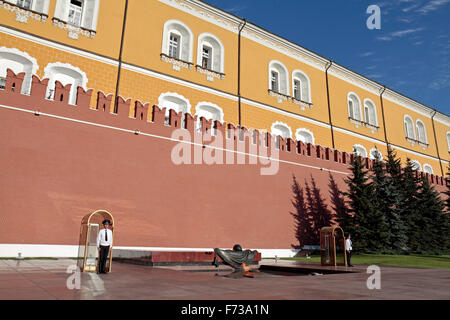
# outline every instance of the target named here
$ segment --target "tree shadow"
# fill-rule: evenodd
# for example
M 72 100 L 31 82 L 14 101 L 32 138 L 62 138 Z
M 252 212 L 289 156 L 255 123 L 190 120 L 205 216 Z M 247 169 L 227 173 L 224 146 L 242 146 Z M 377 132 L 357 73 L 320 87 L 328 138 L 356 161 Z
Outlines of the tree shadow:
M 334 225 L 333 216 L 321 194 L 320 188 L 317 185 L 315 180 L 311 175 L 310 184 L 305 178 L 305 185 L 304 189 L 301 187 L 296 179 L 295 175 L 293 175 L 293 180 L 292 189 L 294 197 L 292 201 L 295 211 L 291 213 L 295 220 L 295 233 L 298 244 L 292 244 L 291 246 L 296 249 L 300 249 L 306 245 L 320 245 L 320 231 L 322 227 Z

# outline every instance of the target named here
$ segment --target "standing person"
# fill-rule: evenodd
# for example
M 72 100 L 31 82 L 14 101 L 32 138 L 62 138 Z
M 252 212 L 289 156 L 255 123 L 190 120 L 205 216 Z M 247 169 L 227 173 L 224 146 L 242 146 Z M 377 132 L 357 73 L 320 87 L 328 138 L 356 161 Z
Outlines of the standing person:
M 98 273 L 106 273 L 105 269 L 108 256 L 110 254 L 112 243 L 112 230 L 109 229 L 111 225 L 111 221 L 107 219 L 102 222 L 104 228 L 99 231 L 97 239 L 97 246 L 99 253 L 99 258 Z
M 353 265 L 351 263 L 352 244 L 351 238 L 351 234 L 348 234 L 345 244 L 347 260 L 347 264 L 349 267 L 353 267 Z

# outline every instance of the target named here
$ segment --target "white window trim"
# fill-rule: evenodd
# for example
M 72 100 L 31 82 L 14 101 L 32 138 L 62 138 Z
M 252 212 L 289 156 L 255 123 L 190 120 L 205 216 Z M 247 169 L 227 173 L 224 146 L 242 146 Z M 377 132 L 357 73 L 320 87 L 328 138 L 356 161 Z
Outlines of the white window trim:
M 311 84 L 310 79 L 307 75 L 306 73 L 299 69 L 297 69 L 292 72 L 292 97 L 294 97 L 295 99 L 294 88 L 295 88 L 294 83 L 295 80 L 298 80 L 302 87 L 304 81 L 295 74 L 300 74 L 304 76 L 305 77 L 307 82 L 306 84 L 308 87 L 308 99 L 304 99 L 304 97 L 301 97 L 302 101 L 309 102 L 307 103 L 312 103 L 311 90 Z M 301 89 L 300 92 L 302 91 Z
M 82 75 L 82 81 L 81 86 L 86 92 L 87 90 L 87 85 L 88 79 L 85 72 L 81 70 L 81 69 L 77 67 L 67 63 L 56 62 L 54 63 L 48 63 L 44 70 L 44 79 L 47 78 L 51 80 L 52 80 L 52 75 L 51 71 L 53 67 L 59 67 L 63 68 L 70 69 Z M 70 94 L 69 99 L 69 105 L 71 100 L 73 97 L 77 95 L 77 88 L 72 85 Z M 49 81 L 49 83 L 47 89 L 48 91 L 49 85 L 53 85 L 53 81 Z M 47 97 L 47 92 L 46 95 Z
M 354 153 L 355 149 L 360 148 L 364 150 L 365 155 L 361 157 L 367 158 L 366 157 L 368 156 L 367 151 L 367 149 L 363 146 L 359 144 L 355 144 L 353 145 L 353 149 L 352 153 L 353 151 Z
M 415 160 L 411 160 L 412 167 L 414 168 L 414 164 L 416 164 L 418 168 L 417 171 L 422 171 L 422 168 L 419 161 Z
M 423 172 L 425 173 L 434 174 L 434 172 L 432 166 L 428 164 L 424 164 L 423 167 Z M 430 172 L 427 172 L 427 168 L 428 168 Z
M 407 138 L 411 139 L 416 140 L 416 129 L 414 125 L 414 121 L 408 114 L 404 115 L 404 121 L 403 123 L 404 127 L 404 131 L 406 135 Z M 413 137 L 409 137 L 407 133 L 408 133 L 408 131 L 406 125 L 406 119 L 412 120 L 411 121 Z
M 383 160 L 383 155 L 381 151 L 377 148 L 372 148 L 369 153 L 369 158 L 373 160 L 375 160 L 375 158 L 372 153 L 373 151 L 377 151 L 380 155 L 381 159 L 380 157 L 380 160 Z
M 450 152 L 450 132 L 447 132 L 446 135 L 448 147 L 448 151 Z
M 358 102 L 360 113 L 360 115 L 361 119 L 356 119 L 355 116 L 355 106 L 353 106 L 353 117 L 351 118 L 361 121 L 363 121 L 363 113 L 361 101 L 359 97 L 356 93 L 352 92 L 349 92 L 347 95 L 347 104 L 348 114 L 350 118 L 350 114 L 349 101 L 351 100 L 350 98 L 352 95 L 357 98 L 356 99 Z
M 289 74 L 288 70 L 285 65 L 281 62 L 277 60 L 273 60 L 269 62 L 268 71 L 268 88 L 273 91 L 272 89 L 271 82 L 271 72 L 272 70 L 278 73 L 278 86 L 279 84 L 278 92 L 285 95 L 289 95 L 290 91 L 289 84 Z M 282 90 L 281 85 L 282 81 L 281 76 L 282 76 L 278 69 L 273 65 L 277 64 L 284 70 L 285 74 L 285 80 L 286 86 L 285 90 Z
M 220 117 L 221 118 L 217 120 L 223 124 L 224 122 L 224 113 L 222 109 L 222 108 L 215 104 L 210 102 L 206 102 L 202 101 L 204 102 L 200 102 L 196 105 L 195 110 L 196 110 L 195 115 L 198 115 L 201 106 L 208 106 L 213 108 L 219 111 Z
M 376 105 L 371 99 L 367 98 L 365 99 L 364 100 L 364 121 L 369 124 L 372 125 L 374 125 L 378 127 L 378 118 Z M 366 103 L 370 103 L 373 107 L 374 109 L 375 120 L 375 124 L 372 124 L 367 121 L 367 119 L 365 109 Z
M 277 126 L 281 126 L 287 129 L 289 133 L 288 139 L 289 138 L 293 139 L 292 138 L 292 131 L 290 127 L 290 126 L 285 123 L 280 121 L 278 121 L 274 122 L 271 126 L 271 135 L 273 131 L 276 127 Z
M 182 57 L 184 53 L 183 48 L 183 44 L 185 40 L 179 31 L 174 29 L 170 29 L 169 26 L 172 24 L 178 24 L 184 28 L 189 34 L 189 43 L 188 62 L 192 63 L 193 53 L 193 34 L 190 28 L 184 23 L 176 19 L 172 19 L 165 22 L 163 29 L 162 47 L 161 52 L 169 57 L 169 37 L 171 32 L 177 33 L 180 37 L 180 52 L 179 56 L 180 56 L 179 60 L 184 60 L 180 57 Z
M 417 140 L 420 142 L 428 144 L 428 140 L 427 136 L 426 127 L 423 121 L 419 119 L 417 120 L 416 121 L 416 128 L 415 128 L 417 131 Z M 421 123 L 423 127 L 424 131 L 425 139 L 425 141 L 420 141 L 419 138 L 419 128 L 418 124 Z
M 224 46 L 222 42 L 218 37 L 211 33 L 203 33 L 198 36 L 197 60 L 197 65 L 201 66 L 202 64 L 202 59 L 203 45 L 206 45 L 212 49 L 211 52 L 211 70 L 222 73 L 226 73 L 224 71 L 224 61 L 225 51 Z M 214 51 L 215 49 L 213 45 L 203 38 L 210 37 L 215 40 L 219 44 L 220 52 L 220 66 L 219 70 L 215 70 L 214 67 Z
M 33 73 L 35 75 L 39 67 L 37 60 L 26 52 L 21 51 L 15 48 L 9 48 L 2 46 L 4 47 L 0 47 L 0 52 L 3 52 L 19 56 L 29 61 L 32 65 L 32 69 L 31 74 L 26 74 L 25 79 L 24 77 L 24 82 L 22 85 L 22 93 L 27 94 L 31 91 L 31 87 L 32 77 Z
M 309 133 L 307 134 L 311 135 L 312 139 L 312 144 L 315 145 L 315 138 L 313 133 L 309 130 L 305 128 L 298 128 L 296 131 L 295 136 L 297 141 L 301 141 L 299 137 L 300 137 L 300 133 L 304 132 L 305 133 Z
M 186 110 L 182 111 L 184 113 L 191 113 L 191 105 L 188 99 L 181 95 L 177 93 L 171 92 L 167 92 L 161 94 L 158 99 L 158 105 L 161 109 L 164 98 L 169 97 L 174 97 L 179 99 L 185 102 L 186 104 Z M 172 109 L 174 108 L 170 108 L 168 109 Z

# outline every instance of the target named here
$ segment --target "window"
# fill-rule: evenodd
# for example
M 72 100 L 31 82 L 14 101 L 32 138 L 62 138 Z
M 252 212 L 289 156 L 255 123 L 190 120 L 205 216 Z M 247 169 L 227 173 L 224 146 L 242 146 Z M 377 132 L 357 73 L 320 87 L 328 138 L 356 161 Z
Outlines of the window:
M 421 171 L 422 170 L 421 167 L 420 163 L 416 160 L 411 160 L 412 169 L 417 171 Z
M 375 160 L 379 160 L 379 161 L 383 160 L 382 153 L 376 148 L 374 148 L 370 150 L 370 156 L 369 154 L 370 159 Z
M 32 0 L 17 0 L 17 6 L 21 7 L 25 9 L 32 9 Z
M 297 141 L 301 141 L 306 144 L 307 143 L 315 144 L 314 137 L 313 133 L 307 129 L 303 128 L 299 128 L 301 129 L 297 129 L 296 134 L 295 133 Z
M 348 113 L 350 118 L 353 119 L 357 120 L 362 121 L 361 110 L 361 105 L 359 97 L 355 94 L 353 93 L 349 93 L 348 96 Z
M 74 26 L 83 28 L 89 30 L 95 31 L 97 26 L 99 9 L 100 5 L 100 0 L 56 0 L 54 19 L 61 21 Z
M 357 156 L 366 157 L 367 157 L 367 152 L 365 148 L 361 145 L 355 144 L 353 147 L 353 151 Z
M 179 48 L 180 44 L 180 36 L 176 34 L 172 33 L 170 33 L 169 46 L 169 50 L 168 54 L 169 56 L 174 58 L 179 59 L 179 54 L 180 52 Z
M 6 82 L 7 73 L 7 69 L 10 69 L 16 74 L 23 72 L 25 72 L 25 76 L 22 85 L 22 89 L 21 93 L 25 94 L 29 94 L 31 89 L 32 75 L 36 73 L 39 68 L 36 59 L 32 57 L 27 53 L 14 48 L 0 47 L 0 89 L 4 89 Z
M 302 100 L 301 89 L 301 84 L 300 80 L 296 79 L 294 79 L 294 95 L 293 95 L 295 99 L 300 100 Z
M 194 113 L 198 116 L 197 123 L 197 130 L 201 130 L 201 124 L 200 117 L 204 117 L 207 120 L 218 121 L 223 122 L 223 119 L 224 115 L 222 109 L 218 106 L 212 103 L 206 102 L 201 102 L 197 104 L 196 109 L 196 113 Z M 213 128 L 212 133 L 214 135 L 216 134 L 216 130 L 217 129 Z
M 447 132 L 446 136 L 447 138 L 448 150 L 450 153 L 450 132 Z
M 433 174 L 433 170 L 431 166 L 428 164 L 424 164 L 423 169 L 423 171 L 424 173 Z
M 158 100 L 158 104 L 160 108 L 166 108 L 165 119 L 165 125 L 169 125 L 170 110 L 173 110 L 178 113 L 182 112 L 182 123 L 181 127 L 185 129 L 185 114 L 190 112 L 191 106 L 189 102 L 186 98 L 181 95 L 174 93 L 167 92 L 160 95 Z
M 69 64 L 63 64 L 58 62 L 48 64 L 44 71 L 45 73 L 44 78 L 49 78 L 49 80 L 46 95 L 46 99 L 54 99 L 54 93 L 56 80 L 57 81 L 61 82 L 64 87 L 68 84 L 71 84 L 70 94 L 69 96 L 68 103 L 74 105 L 76 104 L 77 94 L 77 87 L 79 86 L 86 90 L 88 90 L 86 86 L 88 81 L 85 73 L 77 67 L 73 66 Z
M 275 140 L 275 144 L 276 148 L 279 148 L 280 141 L 280 137 L 284 139 L 291 138 L 292 134 L 291 128 L 286 124 L 278 121 L 274 123 L 273 123 L 271 127 L 271 133 L 273 137 L 274 135 Z
M 207 46 L 203 46 L 202 55 L 202 68 L 209 69 L 211 69 L 212 65 L 212 48 L 211 48 Z
M 221 41 L 218 37 L 213 34 L 209 33 L 203 33 L 198 37 L 197 58 L 197 65 L 204 69 L 207 69 L 219 73 L 224 73 L 224 47 Z
M 162 49 L 162 53 L 168 56 L 187 62 L 192 62 L 193 39 L 193 35 L 191 31 L 187 25 L 180 21 L 176 20 L 169 20 L 164 24 L 163 33 Z
M 68 23 L 79 27 L 81 24 L 81 20 L 83 3 L 82 1 L 74 0 L 70 0 L 69 11 L 67 23 L 68 21 Z
M 289 75 L 286 67 L 279 61 L 274 60 L 269 63 L 269 89 L 274 92 L 282 94 L 288 96 L 289 94 Z
M 417 140 L 422 143 L 426 144 L 427 143 L 427 139 L 425 126 L 421 120 L 417 120 L 416 122 L 417 134 Z
M 377 121 L 377 117 L 375 105 L 370 99 L 365 99 L 364 102 L 364 108 L 365 122 L 373 126 L 377 126 L 378 122 Z
M 293 83 L 293 97 L 297 100 L 299 100 L 310 103 L 311 101 L 310 82 L 309 78 L 303 71 L 299 70 L 295 70 L 292 75 Z
M 275 92 L 279 92 L 279 77 L 278 72 L 274 71 L 271 71 L 271 90 Z
M 415 140 L 415 135 L 413 122 L 412 118 L 407 115 L 405 115 L 404 118 L 404 123 L 405 133 L 406 137 L 410 139 Z

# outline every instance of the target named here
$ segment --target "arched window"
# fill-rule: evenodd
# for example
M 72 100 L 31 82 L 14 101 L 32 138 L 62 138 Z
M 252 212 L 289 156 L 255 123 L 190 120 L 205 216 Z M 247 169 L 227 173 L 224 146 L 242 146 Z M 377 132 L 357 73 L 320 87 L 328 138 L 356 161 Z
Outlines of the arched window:
M 381 152 L 376 148 L 372 148 L 370 151 L 370 153 L 369 158 L 373 160 L 377 160 L 379 161 L 383 160 L 383 157 Z
M 88 89 L 86 87 L 88 80 L 85 73 L 77 67 L 73 66 L 69 64 L 63 64 L 58 62 L 48 64 L 44 70 L 45 73 L 44 78 L 49 78 L 48 86 L 46 95 L 47 99 L 54 99 L 55 82 L 58 81 L 62 83 L 65 87 L 68 84 L 72 84 L 68 101 L 69 104 L 75 105 L 77 97 L 77 87 L 79 86 L 86 90 Z
M 269 81 L 269 89 L 274 92 L 280 93 L 285 95 L 289 95 L 289 76 L 287 68 L 279 61 L 274 60 L 269 63 L 269 75 L 268 73 Z
M 424 173 L 433 174 L 433 170 L 431 166 L 428 164 L 424 164 L 423 169 L 423 171 Z
M 420 120 L 418 120 L 416 121 L 417 135 L 417 140 L 422 143 L 426 144 L 427 142 L 427 138 L 426 131 L 424 123 Z
M 292 131 L 290 127 L 286 124 L 282 122 L 278 121 L 274 123 L 273 123 L 271 127 L 271 133 L 273 137 L 274 135 L 275 140 L 275 144 L 276 148 L 279 148 L 280 142 L 280 137 L 284 139 L 291 138 L 292 136 Z
M 271 134 L 273 135 L 280 136 L 285 139 L 293 137 L 292 136 L 292 132 L 290 127 L 286 124 L 282 122 L 276 121 L 278 122 L 273 123 L 271 127 Z
M 295 70 L 292 75 L 292 80 L 293 96 L 296 100 L 300 100 L 306 102 L 311 102 L 311 93 L 310 82 L 309 78 L 303 71 L 299 70 Z
M 348 96 L 348 113 L 350 118 L 353 119 L 357 120 L 362 121 L 361 108 L 361 103 L 359 97 L 354 93 L 349 93 Z
M 223 122 L 224 116 L 223 109 L 218 106 L 212 103 L 208 102 L 199 102 L 196 107 L 196 111 L 195 115 L 199 116 L 198 117 L 197 122 L 197 131 L 201 131 L 202 129 L 201 124 L 200 117 L 204 117 L 207 120 L 218 121 Z M 215 135 L 215 130 L 213 127 L 212 133 Z
M 377 116 L 375 104 L 369 99 L 365 99 L 364 102 L 364 110 L 365 122 L 373 126 L 378 126 Z
M 307 129 L 303 128 L 298 128 L 300 129 L 297 129 L 295 134 L 296 140 L 301 141 L 304 143 L 310 143 L 314 145 L 315 143 L 315 141 L 313 133 Z
M 450 132 L 447 132 L 446 134 L 448 147 L 448 151 L 450 152 Z
M 36 12 L 48 14 L 49 0 L 9 0 L 10 3 L 15 4 L 19 7 L 23 8 L 24 9 L 31 10 Z
M 182 112 L 182 127 L 185 128 L 185 114 L 190 112 L 191 106 L 188 99 L 176 93 L 167 92 L 160 95 L 158 100 L 158 104 L 160 108 L 166 108 L 165 119 L 165 124 L 167 125 L 169 124 L 170 110 L 173 110 L 178 113 Z
M 362 145 L 356 144 L 353 147 L 353 151 L 357 156 L 366 157 L 367 157 L 367 153 L 366 149 Z
M 95 31 L 97 26 L 98 16 L 100 4 L 100 0 L 56 0 L 55 12 L 54 17 L 59 20 L 66 22 L 68 24 L 86 29 Z
M 416 160 L 411 160 L 411 162 L 413 170 L 419 171 L 423 171 L 422 170 L 420 163 Z
M 19 74 L 17 73 L 25 72 L 25 76 L 22 85 L 22 94 L 29 94 L 31 87 L 32 75 L 35 74 L 39 67 L 35 58 L 31 57 L 28 53 L 20 51 L 14 48 L 0 47 L 0 89 L 5 87 L 7 73 L 7 69 L 11 69 L 14 73 Z
M 193 34 L 187 25 L 180 21 L 176 20 L 168 20 L 164 25 L 163 34 L 162 49 L 162 53 L 170 57 L 187 62 L 192 62 L 193 40 Z
M 409 115 L 405 115 L 404 118 L 404 122 L 405 134 L 407 138 L 415 140 L 415 135 L 414 124 L 412 119 Z
M 197 65 L 203 68 L 222 73 L 224 73 L 224 47 L 222 43 L 215 35 L 208 33 L 202 33 L 198 38 L 197 61 Z

